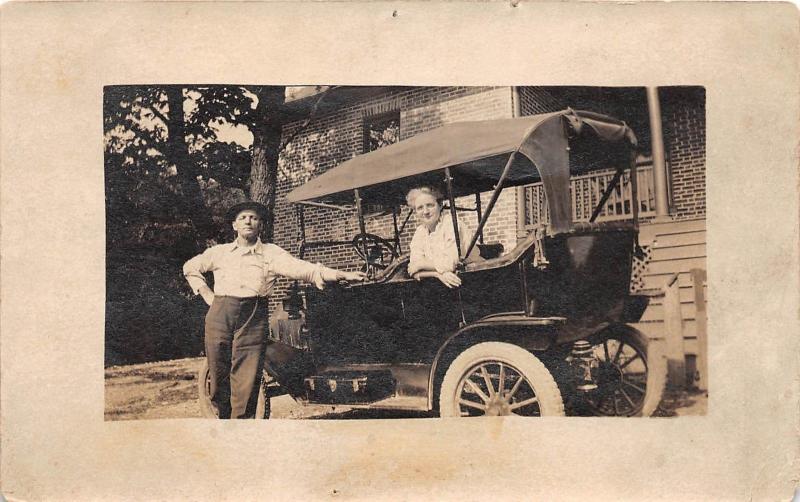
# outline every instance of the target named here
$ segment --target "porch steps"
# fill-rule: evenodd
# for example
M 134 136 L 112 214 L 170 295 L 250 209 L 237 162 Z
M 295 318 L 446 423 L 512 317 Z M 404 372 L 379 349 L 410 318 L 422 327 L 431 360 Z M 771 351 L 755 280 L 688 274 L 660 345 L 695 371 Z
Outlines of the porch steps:
M 669 245 L 675 242 L 668 242 L 671 236 L 697 233 L 704 233 L 706 229 L 706 223 L 704 218 L 696 219 L 661 222 L 642 222 L 640 225 L 640 230 L 639 234 L 642 241 L 652 242 L 656 236 L 660 236 Z M 677 240 L 681 237 L 675 237 Z M 691 240 L 690 236 L 686 238 Z
M 697 387 L 708 389 L 708 379 L 705 328 L 706 324 L 705 305 L 700 308 L 695 303 L 696 295 L 702 294 L 703 302 L 707 303 L 707 288 L 705 279 L 706 263 L 706 232 L 704 219 L 643 224 L 639 233 L 639 243 L 649 248 L 649 256 L 640 281 L 646 289 L 662 290 L 665 294 L 653 297 L 636 327 L 650 338 L 663 345 L 669 371 L 669 384 L 679 388 L 694 384 L 699 375 Z M 694 282 L 695 277 L 703 277 L 702 289 L 696 289 Z M 696 275 L 692 270 L 701 270 Z
M 695 294 L 691 270 L 697 268 L 706 270 L 706 242 L 705 219 L 678 221 L 662 223 L 642 224 L 639 241 L 642 245 L 651 247 L 650 259 L 642 278 L 645 288 L 663 288 L 674 275 L 678 276 L 678 295 L 681 313 L 681 327 L 683 332 L 685 353 L 693 355 L 698 354 Z M 641 320 L 642 330 L 652 338 L 664 337 L 664 296 L 652 298 Z M 704 283 L 703 290 L 707 293 L 707 287 Z
M 663 299 L 659 298 L 653 298 L 651 301 L 640 322 L 659 322 L 663 320 L 664 314 L 664 310 Z M 681 308 L 682 320 L 685 322 L 694 320 L 696 315 L 696 309 L 693 299 L 689 301 L 680 301 Z
M 677 244 L 665 246 L 663 241 L 657 241 L 653 250 L 654 255 L 651 259 L 650 263 L 659 262 L 664 262 L 674 260 L 686 260 L 698 258 L 706 258 L 706 248 L 705 243 L 695 243 Z M 705 239 L 704 233 L 692 238 L 700 238 Z
M 660 250 L 656 248 L 650 261 L 645 276 L 645 281 L 651 275 L 683 273 L 687 273 L 694 268 L 700 268 L 705 269 L 706 265 L 706 256 L 697 256 L 685 258 L 660 258 Z

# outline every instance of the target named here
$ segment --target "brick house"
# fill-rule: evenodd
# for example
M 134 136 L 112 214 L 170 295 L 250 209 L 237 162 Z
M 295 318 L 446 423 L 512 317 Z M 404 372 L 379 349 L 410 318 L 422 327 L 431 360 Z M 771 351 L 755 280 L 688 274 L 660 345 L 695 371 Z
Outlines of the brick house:
M 505 87 L 300 87 L 287 89 L 287 104 L 297 120 L 284 127 L 284 136 L 293 138 L 281 156 L 275 219 L 275 243 L 295 253 L 299 243 L 299 214 L 284 200 L 287 193 L 307 180 L 355 156 L 451 122 L 497 119 L 556 111 L 569 107 L 605 113 L 627 122 L 637 135 L 640 146 L 639 177 L 640 241 L 647 252 L 645 260 L 636 264 L 632 288 L 645 289 L 670 287 L 675 290 L 653 300 L 643 320 L 642 329 L 655 339 L 667 339 L 666 351 L 677 363 L 678 373 L 696 374 L 696 358 L 705 344 L 698 341 L 698 313 L 705 314 L 705 299 L 699 308 L 696 299 L 705 297 L 696 269 L 705 270 L 705 90 L 701 87 L 623 88 L 578 87 Z M 507 250 L 535 224 L 547 218 L 541 187 L 534 185 L 503 192 L 483 233 L 487 242 L 501 242 Z M 307 240 L 346 241 L 359 232 L 354 213 L 334 209 L 306 207 L 304 213 Z M 616 166 L 609 166 L 604 170 L 572 178 L 573 220 L 587 220 Z M 308 251 L 305 258 L 339 268 L 356 268 L 359 262 L 351 246 L 341 245 Z M 630 183 L 625 181 L 609 200 L 598 220 L 626 219 L 631 217 Z M 395 225 L 402 226 L 409 211 L 406 207 L 396 220 L 390 215 L 373 215 L 366 217 L 366 231 L 391 239 Z M 402 233 L 401 250 L 405 252 L 416 224 L 411 214 Z M 460 214 L 473 230 L 478 224 L 475 212 Z M 273 302 L 280 300 L 287 282 L 279 283 Z M 474 205 L 473 198 L 457 205 Z M 668 297 L 677 298 L 670 308 Z

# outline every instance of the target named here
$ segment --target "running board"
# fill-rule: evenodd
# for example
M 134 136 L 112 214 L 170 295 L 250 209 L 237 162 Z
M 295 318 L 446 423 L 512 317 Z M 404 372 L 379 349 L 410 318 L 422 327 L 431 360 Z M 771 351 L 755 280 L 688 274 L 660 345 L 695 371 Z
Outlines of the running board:
M 415 410 L 422 411 L 428 411 L 428 400 L 426 396 L 394 396 L 383 400 L 372 403 L 369 408 L 391 409 Z
M 341 405 L 349 408 L 360 409 L 404 410 L 407 411 L 415 411 L 426 412 L 430 411 L 427 398 L 423 396 L 394 396 L 382 400 L 369 403 L 342 403 Z M 328 404 L 326 403 L 316 403 L 307 401 L 303 404 Z

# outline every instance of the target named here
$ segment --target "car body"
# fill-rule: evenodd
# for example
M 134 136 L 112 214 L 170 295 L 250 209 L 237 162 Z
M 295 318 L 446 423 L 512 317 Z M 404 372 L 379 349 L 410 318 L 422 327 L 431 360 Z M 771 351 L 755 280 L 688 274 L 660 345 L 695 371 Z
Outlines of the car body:
M 627 125 L 608 116 L 568 109 L 560 112 L 512 119 L 451 124 L 352 159 L 307 182 L 286 197 L 298 205 L 356 208 L 360 231 L 350 243 L 362 259 L 370 280 L 319 291 L 294 285 L 284 301 L 285 312 L 276 316 L 267 350 L 264 397 L 285 392 L 301 402 L 428 411 L 444 416 L 509 415 L 558 416 L 568 412 L 618 416 L 647 415 L 654 411 L 663 390 L 665 370 L 656 358 L 648 357 L 648 338 L 632 327 L 646 308 L 648 298 L 629 294 L 633 255 L 638 251 L 637 208 L 632 222 L 576 223 L 571 220 L 569 175 L 609 164 L 620 166 L 606 193 L 610 193 L 628 169 L 635 181 L 636 137 Z M 408 275 L 408 256 L 398 254 L 401 229 L 396 225 L 407 189 L 423 184 L 445 186 L 453 222 L 458 221 L 457 201 L 474 194 L 479 227 L 470 242 L 461 242 L 454 224 L 461 257 L 479 248 L 482 259 L 459 265 L 460 287 L 451 289 L 426 274 Z M 546 190 L 550 222 L 531 231 L 511 249 L 483 243 L 483 230 L 502 190 L 541 180 Z M 365 207 L 378 207 L 395 215 L 395 239 L 365 233 Z M 300 255 L 315 246 L 340 245 L 344 242 L 307 242 L 304 237 L 299 244 Z M 492 192 L 485 209 L 479 196 Z

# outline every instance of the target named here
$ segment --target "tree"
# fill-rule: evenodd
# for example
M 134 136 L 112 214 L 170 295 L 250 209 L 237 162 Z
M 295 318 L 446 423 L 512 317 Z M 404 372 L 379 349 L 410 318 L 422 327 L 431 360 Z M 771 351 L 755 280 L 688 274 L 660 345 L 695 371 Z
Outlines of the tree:
M 206 239 L 219 237 L 212 222 L 213 208 L 203 200 L 216 176 L 225 183 L 245 185 L 247 177 L 232 174 L 249 172 L 250 158 L 248 147 L 220 141 L 211 118 L 225 116 L 235 105 L 226 106 L 218 97 L 229 95 L 232 102 L 246 103 L 245 112 L 252 111 L 252 100 L 243 89 L 205 89 L 201 92 L 177 86 L 113 86 L 104 89 L 104 113 L 107 235 L 106 274 L 106 365 L 197 355 L 202 349 L 202 318 L 205 308 L 193 300 L 180 271 L 182 263 L 207 245 Z M 201 108 L 197 103 L 197 98 L 208 99 Z
M 166 155 L 168 128 L 169 123 L 166 96 L 160 88 L 150 86 L 124 87 L 106 87 L 104 96 L 105 161 L 108 244 L 126 246 L 138 239 L 149 225 L 171 222 L 181 219 L 179 189 L 175 179 L 171 174 L 171 165 Z
M 320 92 L 313 106 L 302 124 L 294 130 L 290 136 L 284 137 L 283 128 L 292 119 L 287 109 L 285 99 L 286 86 L 260 86 L 251 88 L 258 101 L 251 129 L 254 135 L 252 163 L 250 173 L 250 198 L 265 205 L 269 211 L 265 229 L 266 239 L 272 240 L 274 233 L 274 209 L 276 203 L 280 154 L 309 124 L 314 118 L 321 103 L 330 92 L 338 88 L 338 86 L 331 86 Z
M 204 240 L 211 239 L 214 235 L 214 227 L 209 209 L 205 205 L 198 181 L 199 175 L 195 163 L 190 160 L 186 138 L 186 133 L 184 113 L 184 98 L 182 86 L 167 86 L 165 90 L 168 104 L 169 115 L 166 119 L 168 132 L 165 153 L 168 160 L 175 168 L 183 196 L 180 200 L 182 201 L 187 214 L 192 222 L 199 237 Z
M 261 86 L 253 89 L 258 100 L 253 127 L 254 140 L 252 162 L 250 176 L 250 198 L 265 205 L 268 210 L 268 219 L 265 226 L 265 232 L 267 240 L 272 240 L 274 232 L 274 213 L 277 191 L 278 163 L 281 146 L 282 131 L 287 115 L 285 109 L 285 87 L 279 86 Z
M 111 86 L 104 88 L 104 120 L 107 224 L 106 363 L 112 364 L 196 355 L 202 346 L 199 334 L 204 306 L 193 300 L 180 273 L 182 262 L 208 245 L 208 240 L 220 242 L 230 225 L 221 224 L 226 208 L 246 195 L 270 208 L 270 216 L 265 224 L 268 239 L 272 238 L 280 152 L 294 136 L 282 139 L 284 123 L 291 120 L 284 101 L 285 87 L 199 86 L 152 86 Z M 304 123 L 294 133 L 301 131 L 314 115 L 321 97 Z
M 107 211 L 117 224 L 110 226 L 109 245 L 140 240 L 163 224 L 189 224 L 196 238 L 195 252 L 206 246 L 208 240 L 220 239 L 219 225 L 214 225 L 212 217 L 225 212 L 206 201 L 209 187 L 216 188 L 217 193 L 231 189 L 246 192 L 249 182 L 252 135 L 248 132 L 254 125 L 254 95 L 240 86 L 193 87 L 189 86 L 111 86 L 104 90 L 104 113 L 106 148 Z M 237 127 L 245 129 L 244 139 L 238 142 L 219 139 L 219 133 Z
M 186 131 L 190 149 L 190 156 L 197 166 L 199 172 L 205 180 L 213 179 L 222 186 L 246 191 L 249 184 L 251 162 L 252 132 L 256 124 L 255 95 L 245 88 L 238 86 L 221 86 L 199 87 L 187 87 L 187 95 L 194 106 L 187 114 Z M 223 130 L 228 131 L 239 130 L 237 141 L 224 140 L 219 136 Z

